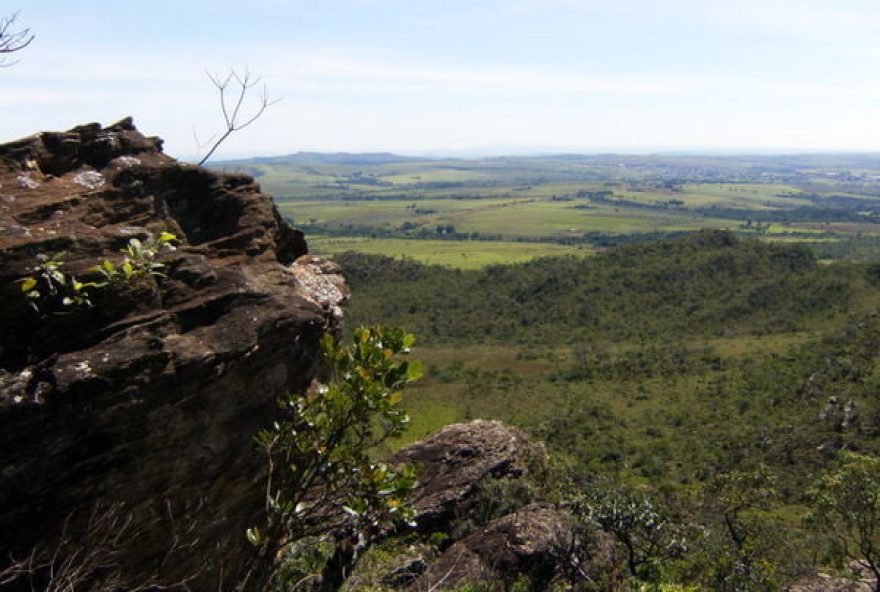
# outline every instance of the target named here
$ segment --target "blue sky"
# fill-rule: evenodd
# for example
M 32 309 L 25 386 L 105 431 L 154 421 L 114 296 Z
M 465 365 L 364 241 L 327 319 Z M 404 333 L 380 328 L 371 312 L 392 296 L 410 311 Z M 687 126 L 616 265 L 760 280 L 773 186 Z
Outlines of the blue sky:
M 283 99 L 250 128 L 232 137 L 217 157 L 282 154 L 304 150 L 339 151 L 385 150 L 406 153 L 507 153 L 537 151 L 759 150 L 763 151 L 880 150 L 880 1 L 871 0 L 212 0 L 129 2 L 116 0 L 4 0 L 0 13 L 20 12 L 18 22 L 38 35 L 13 67 L 0 69 L 0 139 L 12 139 L 40 130 L 65 129 L 87 121 L 111 122 L 130 113 L 142 132 L 166 138 L 166 151 L 177 156 L 192 155 L 222 125 L 216 98 L 204 72 L 246 67 L 264 78 L 271 96 Z

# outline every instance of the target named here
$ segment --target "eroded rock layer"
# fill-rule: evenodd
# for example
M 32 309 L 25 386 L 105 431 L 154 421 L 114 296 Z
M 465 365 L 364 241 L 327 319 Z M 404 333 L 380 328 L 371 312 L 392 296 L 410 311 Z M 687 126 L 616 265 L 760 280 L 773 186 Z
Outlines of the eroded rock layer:
M 347 290 L 334 264 L 308 256 L 303 234 L 287 225 L 250 176 L 222 174 L 179 162 L 161 153 L 161 140 L 142 136 L 127 119 L 111 126 L 87 125 L 62 133 L 43 133 L 0 146 L 0 539 L 0 570 L 9 556 L 19 558 L 65 548 L 65 539 L 98 538 L 107 548 L 95 570 L 97 577 L 124 579 L 129 584 L 185 582 L 194 589 L 233 589 L 257 564 L 244 529 L 261 521 L 263 461 L 252 437 L 273 418 L 277 398 L 286 391 L 304 388 L 313 377 L 321 336 L 335 327 Z M 131 238 L 145 239 L 166 230 L 179 238 L 178 250 L 163 256 L 165 277 L 146 277 L 122 288 L 93 290 L 92 305 L 33 311 L 22 296 L 19 279 L 30 275 L 40 256 L 64 251 L 64 269 L 82 278 L 103 259 L 117 261 Z

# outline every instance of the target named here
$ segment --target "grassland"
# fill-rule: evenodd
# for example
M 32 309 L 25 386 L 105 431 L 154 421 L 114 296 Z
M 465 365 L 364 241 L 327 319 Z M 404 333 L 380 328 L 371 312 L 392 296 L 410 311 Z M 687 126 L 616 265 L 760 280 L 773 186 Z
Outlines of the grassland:
M 594 253 L 593 249 L 585 245 L 571 246 L 543 243 L 529 243 L 502 241 L 424 240 L 388 239 L 375 239 L 368 237 L 340 237 L 310 236 L 308 240 L 310 251 L 318 255 L 331 256 L 351 251 L 401 258 L 408 258 L 429 265 L 438 265 L 463 269 L 478 269 L 488 265 L 518 263 L 542 257 L 567 256 L 584 256 Z

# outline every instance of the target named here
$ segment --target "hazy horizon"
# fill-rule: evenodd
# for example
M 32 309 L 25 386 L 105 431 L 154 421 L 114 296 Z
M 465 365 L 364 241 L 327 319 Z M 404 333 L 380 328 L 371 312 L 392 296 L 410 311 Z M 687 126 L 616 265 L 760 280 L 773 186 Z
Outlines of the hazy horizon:
M 271 96 L 284 98 L 251 127 L 236 134 L 215 157 L 223 160 L 299 152 L 390 152 L 407 155 L 521 155 L 527 153 L 740 154 L 863 153 L 880 151 L 880 40 L 880 6 L 876 2 L 817 0 L 671 0 L 662 4 L 645 0 L 500 0 L 404 2 L 400 0 L 251 0 L 245 9 L 230 0 L 157 1 L 147 5 L 94 0 L 75 3 L 47 0 L 19 6 L 18 26 L 31 28 L 37 37 L 11 67 L 0 69 L 0 103 L 4 110 L 3 140 L 95 121 L 107 124 L 129 114 L 144 133 L 164 137 L 168 153 L 185 158 L 197 153 L 194 131 L 203 143 L 221 124 L 215 95 L 203 72 L 246 66 L 265 80 Z
M 816 150 L 793 148 L 773 148 L 761 149 L 733 148 L 689 149 L 685 148 L 677 149 L 650 148 L 636 149 L 605 147 L 594 148 L 586 147 L 537 147 L 521 146 L 499 147 L 476 147 L 458 150 L 439 148 L 412 152 L 404 150 L 368 150 L 358 151 L 336 150 L 297 150 L 292 152 L 265 154 L 247 154 L 239 156 L 229 156 L 219 159 L 211 159 L 217 162 L 228 162 L 263 159 L 269 159 L 310 154 L 331 155 L 349 154 L 354 155 L 386 154 L 407 158 L 444 159 L 468 159 L 522 157 L 581 156 L 586 157 L 611 156 L 632 157 L 643 156 L 674 157 L 678 156 L 729 157 L 787 157 L 810 156 L 839 156 L 880 157 L 880 150 Z M 177 155 L 183 159 L 193 159 L 195 155 Z

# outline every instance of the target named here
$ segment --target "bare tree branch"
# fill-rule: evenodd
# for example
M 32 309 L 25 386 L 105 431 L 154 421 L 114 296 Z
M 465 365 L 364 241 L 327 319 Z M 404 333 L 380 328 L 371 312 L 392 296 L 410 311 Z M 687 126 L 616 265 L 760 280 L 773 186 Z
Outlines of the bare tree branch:
M 203 165 L 230 135 L 254 123 L 265 111 L 269 107 L 280 101 L 280 98 L 271 99 L 264 83 L 258 96 L 255 111 L 248 117 L 242 115 L 242 109 L 246 98 L 253 88 L 257 87 L 262 81 L 262 77 L 254 77 L 246 68 L 240 75 L 235 69 L 231 69 L 225 77 L 209 72 L 205 72 L 208 78 L 218 92 L 221 112 L 223 116 L 225 129 L 219 135 L 215 134 L 209 142 L 213 142 L 210 148 L 198 164 Z
M 0 67 L 7 67 L 17 63 L 18 60 L 10 60 L 4 55 L 20 51 L 29 45 L 34 40 L 35 35 L 31 33 L 30 29 L 26 28 L 19 30 L 14 30 L 14 25 L 18 16 L 17 12 L 7 16 L 0 16 Z

